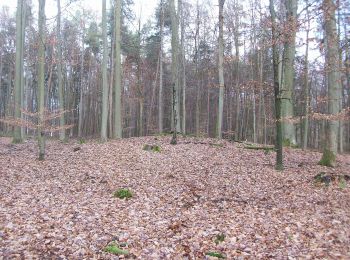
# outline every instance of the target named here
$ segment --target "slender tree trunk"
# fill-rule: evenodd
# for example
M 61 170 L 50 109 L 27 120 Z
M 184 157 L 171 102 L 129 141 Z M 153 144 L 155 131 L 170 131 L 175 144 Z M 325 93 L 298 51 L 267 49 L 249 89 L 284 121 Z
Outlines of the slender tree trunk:
M 281 95 L 282 95 L 282 108 L 281 106 L 282 113 L 282 117 L 283 139 L 292 145 L 296 145 L 296 139 L 295 128 L 294 124 L 289 121 L 289 117 L 290 118 L 294 116 L 293 102 L 292 96 L 294 84 L 294 71 L 295 49 L 295 44 L 297 28 L 297 0 L 286 0 L 287 21 L 290 26 L 290 30 L 284 34 L 287 39 L 285 40 L 283 57 L 283 71 Z
M 44 130 L 45 122 L 44 113 L 45 113 L 44 109 L 45 99 L 44 101 L 45 95 L 45 42 L 46 38 L 45 33 L 45 24 L 46 20 L 45 15 L 45 0 L 39 0 L 39 21 L 38 19 L 39 35 L 38 66 L 38 108 L 39 116 L 38 125 L 39 123 L 38 132 L 39 156 L 39 160 L 44 160 L 45 156 L 45 137 Z
M 304 70 L 304 90 L 305 102 L 304 107 L 305 115 L 304 113 L 303 132 L 303 150 L 307 150 L 308 138 L 309 118 L 309 105 L 310 107 L 309 96 L 309 63 L 308 59 L 309 49 L 309 41 L 310 21 L 310 17 L 308 5 L 308 0 L 306 2 L 307 21 L 306 40 L 305 65 Z
M 24 102 L 25 94 L 25 90 L 26 86 L 25 83 L 24 62 L 25 43 L 25 39 L 26 15 L 26 3 L 24 0 L 22 10 L 22 21 L 21 28 L 22 26 L 21 39 L 21 45 L 22 43 L 21 52 L 21 67 L 22 71 L 21 80 L 21 108 L 24 109 L 25 109 Z M 25 137 L 25 127 L 21 127 L 21 139 L 23 140 Z M 25 116 L 22 112 L 21 115 L 22 120 L 25 120 Z
M 219 46 L 218 62 L 219 80 L 219 103 L 218 112 L 217 131 L 217 135 L 216 133 L 217 138 L 221 139 L 222 137 L 223 114 L 224 96 L 224 71 L 223 64 L 224 54 L 223 33 L 223 19 L 224 21 L 223 13 L 223 9 L 225 1 L 226 0 L 219 0 L 219 40 L 218 38 Z
M 335 14 L 336 6 L 333 0 L 323 0 L 323 10 L 325 22 L 326 48 L 326 67 L 328 82 L 328 112 L 331 116 L 339 113 L 340 109 L 340 104 L 339 99 L 341 95 L 341 80 L 339 68 L 338 38 L 337 34 L 336 25 Z M 327 161 L 329 162 L 329 166 L 335 166 L 336 162 L 336 156 L 338 149 L 338 141 L 339 125 L 339 121 L 333 118 L 327 121 L 327 136 L 326 141 L 327 145 L 325 146 L 323 155 L 320 163 Z
M 23 13 L 22 11 L 24 3 L 23 0 L 18 0 L 17 3 L 16 26 L 16 58 L 15 81 L 15 88 L 14 92 L 15 96 L 14 95 L 15 118 L 19 120 L 21 117 L 21 86 L 23 78 L 23 70 L 22 63 L 21 59 L 23 58 L 23 41 L 22 34 L 23 18 L 22 20 Z M 20 126 L 14 125 L 14 134 L 13 143 L 18 143 L 22 142 L 21 130 Z
M 240 58 L 239 57 L 239 18 L 237 14 L 236 15 L 235 21 L 234 36 L 235 47 L 236 65 L 236 109 L 235 128 L 235 139 L 236 141 L 240 139 L 240 122 L 239 124 L 240 118 L 240 96 L 239 79 L 240 81 L 239 72 L 240 74 L 239 68 L 240 70 L 239 62 Z M 237 2 L 235 2 L 235 6 L 237 7 Z
M 199 51 L 199 40 L 200 22 L 199 9 L 199 5 L 198 0 L 197 0 L 196 7 L 197 11 L 196 24 L 195 46 L 195 68 L 196 72 L 195 73 L 197 82 L 196 91 L 196 107 L 195 120 L 196 136 L 199 136 L 200 132 L 200 109 L 201 85 L 201 81 L 199 77 L 199 63 L 198 65 L 200 52 Z
M 101 132 L 101 138 L 102 142 L 106 142 L 107 140 L 107 130 L 108 108 L 108 93 L 107 72 L 107 58 L 108 60 L 107 54 L 108 56 L 107 49 L 107 27 L 106 0 L 102 0 L 102 15 L 103 47 L 103 54 L 102 75 L 102 86 L 103 90 L 102 101 L 102 111 Z
M 58 61 L 57 70 L 58 78 L 58 85 L 59 105 L 59 109 L 62 114 L 61 113 L 60 120 L 60 128 L 59 137 L 61 141 L 65 141 L 65 131 L 64 127 L 65 123 L 64 106 L 64 93 L 63 89 L 62 68 L 62 49 L 61 28 L 61 0 L 57 0 L 57 8 L 58 12 L 57 19 L 57 51 Z
M 343 132 L 344 134 L 343 127 L 343 121 L 341 120 L 339 120 L 339 153 L 343 153 L 344 152 L 343 141 Z M 341 0 L 337 0 L 338 12 L 337 12 L 338 32 L 338 43 L 340 43 L 340 38 L 341 30 L 341 25 L 340 20 L 341 22 L 340 16 L 340 12 L 339 1 Z M 339 111 L 340 113 L 342 109 L 343 99 L 343 85 L 341 82 L 341 91 L 338 93 L 340 94 L 339 99 Z M 338 47 L 339 53 L 339 67 L 340 71 L 341 71 L 343 67 L 342 58 L 342 48 L 341 44 L 339 44 L 339 49 Z
M 79 108 L 78 127 L 78 137 L 81 138 L 82 136 L 83 117 L 84 103 L 84 81 L 83 83 L 84 75 L 83 77 L 84 71 L 84 40 L 85 26 L 86 25 L 82 24 L 82 40 L 81 38 L 82 44 L 81 62 L 80 67 L 80 93 Z
M 182 71 L 182 121 L 182 133 L 186 135 L 186 65 L 185 48 L 184 43 L 185 45 L 185 22 L 183 2 L 184 1 L 180 0 L 179 3 L 179 10 L 181 17 L 181 51 Z
M 163 0 L 161 0 L 161 13 L 160 32 L 160 43 L 159 58 L 160 62 L 159 73 L 160 73 L 159 78 L 160 76 L 159 83 L 159 87 L 158 106 L 158 123 L 159 133 L 163 132 L 163 105 L 163 43 L 164 17 L 164 5 Z
M 178 75 L 178 48 L 179 50 L 178 43 L 178 20 L 175 7 L 175 0 L 170 0 L 170 8 L 172 28 L 171 46 L 172 50 L 172 64 L 171 69 L 172 75 L 171 79 L 173 92 L 173 102 L 172 106 L 173 110 L 173 120 L 174 126 L 173 133 L 173 137 L 171 141 L 172 145 L 177 143 L 177 132 L 181 132 L 180 125 L 180 121 L 178 120 L 179 110 L 179 97 L 178 92 L 179 88 Z
M 115 78 L 115 97 L 114 104 L 115 102 L 114 121 L 114 139 L 122 138 L 122 115 L 121 104 L 122 82 L 121 78 L 122 74 L 121 67 L 121 0 L 115 0 L 115 38 L 115 74 L 114 72 Z
M 276 132 L 276 139 L 275 143 L 276 155 L 276 166 L 275 166 L 277 170 L 283 170 L 283 156 L 282 135 L 281 112 L 281 96 L 279 82 L 279 70 L 278 66 L 279 60 L 278 48 L 276 42 L 277 37 L 276 32 L 276 16 L 274 6 L 274 1 L 270 0 L 270 8 L 272 27 L 272 41 L 274 42 L 273 47 L 273 70 L 274 84 L 275 106 Z

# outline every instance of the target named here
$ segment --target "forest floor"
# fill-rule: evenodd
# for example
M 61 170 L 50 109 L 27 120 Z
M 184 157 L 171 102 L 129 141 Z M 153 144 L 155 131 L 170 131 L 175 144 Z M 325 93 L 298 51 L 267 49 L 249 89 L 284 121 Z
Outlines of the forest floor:
M 120 259 L 104 251 L 111 242 L 130 253 L 120 258 L 154 259 L 206 259 L 209 252 L 230 259 L 313 259 L 350 259 L 350 183 L 332 182 L 329 186 L 315 183 L 314 176 L 322 171 L 332 174 L 350 174 L 350 155 L 339 155 L 337 168 L 327 168 L 316 164 L 322 156 L 319 152 L 285 149 L 285 169 L 282 173 L 274 170 L 275 153 L 244 149 L 242 144 L 210 139 L 180 138 L 177 146 L 171 146 L 169 137 L 146 137 L 119 140 L 101 144 L 96 141 L 83 144 L 72 141 L 66 144 L 55 141 L 47 141 L 47 156 L 44 162 L 37 161 L 37 147 L 34 141 L 13 145 L 9 138 L 0 138 L 0 259 Z M 133 194 L 132 198 L 123 200 L 112 196 L 118 188 L 129 188 Z M 144 144 L 157 144 L 162 148 L 160 152 L 142 150 Z

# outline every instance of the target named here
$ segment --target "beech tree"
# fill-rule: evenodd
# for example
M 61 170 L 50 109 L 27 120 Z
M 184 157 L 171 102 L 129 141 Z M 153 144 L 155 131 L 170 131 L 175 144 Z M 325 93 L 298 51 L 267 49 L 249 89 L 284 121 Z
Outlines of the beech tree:
M 276 154 L 276 164 L 275 168 L 278 170 L 283 170 L 283 150 L 282 142 L 283 144 L 282 133 L 281 110 L 281 97 L 279 81 L 279 70 L 278 66 L 279 62 L 279 52 L 277 43 L 274 41 L 277 39 L 276 30 L 276 15 L 274 5 L 274 1 L 270 0 L 271 27 L 272 35 L 272 46 L 273 56 L 272 60 L 273 64 L 273 84 L 274 88 L 275 106 L 275 110 L 276 132 L 275 144 Z
M 102 75 L 102 89 L 103 87 L 102 96 L 102 113 L 101 132 L 101 139 L 103 142 L 107 141 L 107 130 L 108 108 L 108 95 L 107 74 L 107 21 L 106 4 L 106 0 L 102 0 L 102 19 L 103 49 L 103 54 Z
M 114 104 L 114 138 L 122 138 L 122 113 L 121 108 L 122 110 L 121 103 L 122 87 L 121 58 L 121 0 L 115 0 L 115 71 L 114 75 L 115 81 L 115 85 L 114 89 L 115 93 Z
M 271 21 L 267 2 L 260 0 L 250 0 L 243 4 L 238 0 L 213 1 L 160 0 L 151 18 L 143 25 L 143 20 L 132 13 L 131 0 L 114 0 L 104 19 L 106 30 L 100 27 L 92 10 L 88 10 L 78 1 L 70 2 L 69 11 L 57 2 L 57 16 L 52 20 L 55 25 L 46 27 L 44 88 L 45 115 L 61 115 L 47 122 L 43 116 L 47 135 L 63 140 L 68 137 L 84 139 L 98 137 L 105 141 L 108 137 L 116 138 L 173 133 L 251 142 L 263 145 L 277 144 L 279 139 L 279 122 L 281 122 L 283 144 L 321 150 L 326 147 L 329 151 L 345 152 L 350 149 L 349 121 L 346 112 L 350 102 L 349 79 L 349 22 L 346 18 L 348 1 L 330 2 L 288 0 L 284 1 L 273 1 L 275 20 Z M 21 123 L 31 121 L 32 114 L 39 113 L 39 99 L 41 79 L 39 75 L 39 26 L 31 16 L 32 5 L 30 1 L 20 1 L 22 5 L 21 21 L 16 28 L 16 16 L 4 7 L 0 12 L 0 133 L 15 138 L 37 134 L 37 128 Z M 328 34 L 325 17 L 317 10 L 334 3 L 335 27 L 335 43 Z M 323 138 L 327 125 L 333 130 L 337 145 L 336 149 L 323 141 L 331 142 L 332 138 Z M 338 68 L 333 66 L 332 54 L 338 53 Z M 219 15 L 212 15 L 213 7 L 218 7 Z M 278 102 L 283 103 L 278 121 Z M 337 95 L 338 105 L 333 107 L 332 100 Z M 24 23 L 30 30 L 24 34 Z M 67 131 L 65 125 L 75 125 Z M 341 90 L 334 94 L 333 88 Z M 22 45 L 16 36 L 22 38 Z M 278 88 L 275 80 L 275 75 L 278 79 Z
M 63 63 L 62 54 L 62 47 L 61 26 L 61 1 L 57 0 L 57 11 L 58 9 L 57 18 L 57 55 L 58 59 L 57 64 L 58 90 L 59 100 L 59 109 L 62 114 L 61 113 L 60 120 L 60 127 L 61 129 L 59 135 L 60 140 L 63 141 L 65 140 L 65 132 L 66 132 L 64 128 L 65 124 L 64 106 L 64 89 L 63 85 L 62 68 L 62 61 Z
M 45 0 L 39 0 L 39 13 L 38 26 L 39 30 L 38 55 L 38 110 L 38 130 L 39 156 L 39 160 L 44 160 L 45 156 L 45 134 L 44 130 L 45 118 L 45 48 L 46 34 L 45 30 L 46 30 L 45 4 Z
M 336 156 L 338 149 L 339 121 L 334 116 L 338 114 L 340 110 L 340 104 L 339 100 L 341 97 L 341 83 L 339 63 L 338 40 L 335 15 L 336 5 L 333 0 L 324 0 L 322 7 L 324 19 L 324 25 L 326 48 L 326 56 L 325 69 L 328 81 L 328 108 L 329 118 L 327 118 L 326 141 L 324 148 L 323 155 L 320 163 L 325 165 L 332 166 L 336 166 Z
M 283 140 L 287 143 L 293 145 L 297 145 L 296 141 L 295 130 L 294 124 L 288 121 L 294 116 L 293 100 L 292 97 L 294 86 L 294 63 L 296 48 L 296 34 L 298 25 L 297 22 L 297 14 L 298 0 L 285 0 L 286 16 L 286 26 L 284 32 L 284 40 L 283 61 L 282 65 L 283 69 L 281 77 L 282 77 L 281 96 L 282 94 L 281 105 L 281 110 L 283 121 L 282 125 L 283 131 Z
M 15 81 L 15 97 L 14 101 L 15 109 L 15 118 L 20 119 L 21 117 L 21 98 L 22 94 L 21 87 L 23 80 L 23 62 L 22 64 L 23 56 L 23 43 L 24 41 L 22 33 L 23 28 L 24 24 L 23 16 L 24 0 L 19 0 L 17 1 L 16 24 L 16 58 Z M 14 135 L 13 142 L 18 143 L 22 142 L 21 126 L 14 126 Z
M 172 99 L 172 105 L 173 137 L 171 141 L 172 145 L 177 143 L 177 133 L 181 131 L 180 128 L 180 122 L 178 117 L 180 109 L 179 102 L 179 91 L 178 68 L 178 51 L 179 47 L 178 34 L 178 18 L 175 6 L 175 0 L 170 0 L 170 5 L 171 27 L 172 32 L 171 41 L 172 54 L 171 73 Z
M 224 22 L 223 21 L 224 17 L 223 16 L 223 9 L 225 1 L 226 0 L 219 0 L 219 35 L 218 42 L 219 46 L 218 59 L 219 83 L 219 105 L 218 112 L 219 110 L 217 125 L 217 136 L 220 140 L 222 137 L 222 129 L 223 117 L 224 95 L 224 77 L 223 64 L 224 54 L 223 33 L 223 26 Z

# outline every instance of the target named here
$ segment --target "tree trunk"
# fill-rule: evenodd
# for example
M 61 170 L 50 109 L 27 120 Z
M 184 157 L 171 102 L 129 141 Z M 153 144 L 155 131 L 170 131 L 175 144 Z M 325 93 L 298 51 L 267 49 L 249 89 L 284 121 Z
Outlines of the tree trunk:
M 175 7 L 175 0 L 170 0 L 171 23 L 172 29 L 171 45 L 172 51 L 171 79 L 171 83 L 173 91 L 173 102 L 172 106 L 173 110 L 173 120 L 174 126 L 173 133 L 173 137 L 171 141 L 172 145 L 177 143 L 177 132 L 180 132 L 180 121 L 178 120 L 179 110 L 179 99 L 178 92 L 179 88 L 178 75 L 178 51 L 179 47 L 178 40 L 178 20 Z
M 79 108 L 78 127 L 78 137 L 81 138 L 82 136 L 83 117 L 84 102 L 84 84 L 83 80 L 84 64 L 84 36 L 85 26 L 83 22 L 82 27 L 82 37 L 81 41 L 82 47 L 80 70 L 80 93 Z
M 45 139 L 44 128 L 45 120 L 44 116 L 45 110 L 44 112 L 45 94 L 45 39 L 46 41 L 45 32 L 45 24 L 46 20 L 45 15 L 45 0 L 39 0 L 39 18 L 38 23 L 39 31 L 39 35 L 38 66 L 38 108 L 39 116 L 38 125 L 39 123 L 38 132 L 39 156 L 39 160 L 44 160 L 45 156 Z
M 57 67 L 58 81 L 58 85 L 59 105 L 59 109 L 62 114 L 61 113 L 60 120 L 60 128 L 59 137 L 61 141 L 65 141 L 65 131 L 64 127 L 65 123 L 64 106 L 64 93 L 63 89 L 62 70 L 62 49 L 61 28 L 61 0 L 57 0 L 57 7 L 58 11 L 57 20 L 57 49 L 58 63 Z
M 102 110 L 101 131 L 101 141 L 106 143 L 107 139 L 107 130 L 108 108 L 108 93 L 107 72 L 107 61 L 108 57 L 107 48 L 107 27 L 106 0 L 102 0 L 102 15 L 103 47 L 103 54 L 102 75 L 102 86 L 103 90 L 102 97 Z
M 185 46 L 184 48 L 185 40 L 185 28 L 183 0 L 179 0 L 179 12 L 181 16 L 181 60 L 182 64 L 181 68 L 182 74 L 182 133 L 186 135 L 186 69 Z
M 296 145 L 295 127 L 293 123 L 289 122 L 289 118 L 294 117 L 293 101 L 292 96 L 294 84 L 294 71 L 295 49 L 295 45 L 297 26 L 297 0 L 286 0 L 287 21 L 290 26 L 290 30 L 285 33 L 286 41 L 285 39 L 283 58 L 283 71 L 281 95 L 282 95 L 282 105 L 281 109 L 282 115 L 283 140 L 292 145 Z
M 159 78 L 160 76 L 159 83 L 159 87 L 158 106 L 158 123 L 159 133 L 163 133 L 163 40 L 164 20 L 164 5 L 163 0 L 161 0 L 161 13 L 160 32 L 160 43 L 159 58 L 160 62 L 159 66 L 159 74 L 160 72 Z
M 23 78 L 23 70 L 22 63 L 21 59 L 23 59 L 23 41 L 22 34 L 23 18 L 22 20 L 23 13 L 22 11 L 24 3 L 23 0 L 18 0 L 17 3 L 16 26 L 16 61 L 15 78 L 14 103 L 15 111 L 14 115 L 15 119 L 20 120 L 21 116 L 21 86 Z M 20 126 L 14 125 L 14 134 L 13 143 L 18 143 L 22 142 L 21 130 Z
M 326 50 L 326 63 L 325 65 L 327 73 L 328 83 L 328 113 L 331 115 L 335 115 L 339 113 L 340 109 L 340 104 L 339 99 L 341 95 L 341 80 L 339 68 L 338 38 L 337 33 L 335 15 L 336 6 L 333 0 L 323 0 L 323 10 L 325 22 Z M 327 134 L 326 143 L 320 164 L 327 161 L 329 166 L 335 166 L 336 162 L 336 156 L 338 148 L 339 121 L 332 117 L 327 123 L 326 136 Z
M 114 104 L 115 102 L 114 121 L 115 126 L 114 131 L 114 139 L 122 138 L 122 115 L 121 104 L 122 82 L 121 78 L 122 74 L 121 69 L 121 0 L 115 0 L 115 38 L 115 75 L 114 73 L 115 79 L 115 97 Z
M 309 118 L 309 103 L 310 105 L 309 98 L 309 78 L 308 80 L 309 74 L 309 63 L 308 59 L 309 47 L 309 41 L 310 21 L 310 17 L 308 5 L 308 0 L 306 2 L 307 21 L 306 40 L 305 65 L 304 70 L 304 94 L 305 98 L 304 103 L 305 101 L 304 107 L 305 115 L 304 113 L 303 132 L 303 139 L 302 143 L 303 150 L 307 150 L 308 138 Z
M 223 9 L 225 1 L 226 0 L 219 0 L 219 37 L 218 41 L 219 47 L 218 60 L 219 82 L 219 101 L 218 112 L 217 131 L 217 135 L 216 133 L 217 138 L 221 139 L 222 137 L 223 114 L 224 96 L 224 70 L 223 65 L 224 53 L 223 32 L 223 19 L 224 21 L 223 13 Z
M 272 27 L 272 40 L 274 43 L 272 47 L 273 49 L 273 71 L 274 85 L 275 105 L 275 109 L 276 131 L 276 139 L 275 143 L 276 155 L 276 170 L 283 170 L 283 157 L 282 135 L 281 112 L 281 96 L 279 82 L 279 75 L 278 71 L 279 71 L 278 65 L 279 61 L 279 54 L 278 48 L 276 42 L 277 37 L 276 32 L 276 16 L 274 6 L 274 1 L 270 0 L 270 8 Z

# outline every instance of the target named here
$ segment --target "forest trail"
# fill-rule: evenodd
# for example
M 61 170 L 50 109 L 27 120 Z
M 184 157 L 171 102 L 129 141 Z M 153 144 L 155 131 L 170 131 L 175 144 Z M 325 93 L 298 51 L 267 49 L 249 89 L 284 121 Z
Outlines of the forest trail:
M 242 144 L 210 139 L 180 138 L 178 146 L 171 146 L 169 137 L 146 137 L 117 140 L 106 143 L 90 142 L 83 144 L 72 142 L 65 144 L 54 141 L 47 141 L 47 156 L 44 162 L 37 161 L 37 143 L 33 141 L 13 146 L 7 138 L 0 138 L 0 259 L 48 258 L 77 259 L 116 259 L 114 255 L 104 252 L 104 248 L 112 241 L 123 246 L 130 254 L 124 258 L 151 259 L 204 259 L 207 252 L 217 252 L 230 259 L 251 259 L 322 258 L 331 259 L 350 258 L 350 181 L 345 188 L 336 181 L 328 186 L 314 184 L 314 176 L 322 172 L 341 174 L 350 174 L 350 155 L 337 156 L 338 167 L 333 169 L 317 165 L 322 153 L 292 149 L 285 149 L 285 169 L 282 173 L 274 170 L 275 153 L 244 149 Z M 126 200 L 115 198 L 112 194 L 119 188 L 129 188 L 133 193 L 133 198 Z M 142 150 L 144 144 L 160 145 L 160 152 Z M 209 145 L 217 142 L 221 145 Z M 74 147 L 81 147 L 77 152 Z M 218 239 L 222 233 L 224 238 Z

